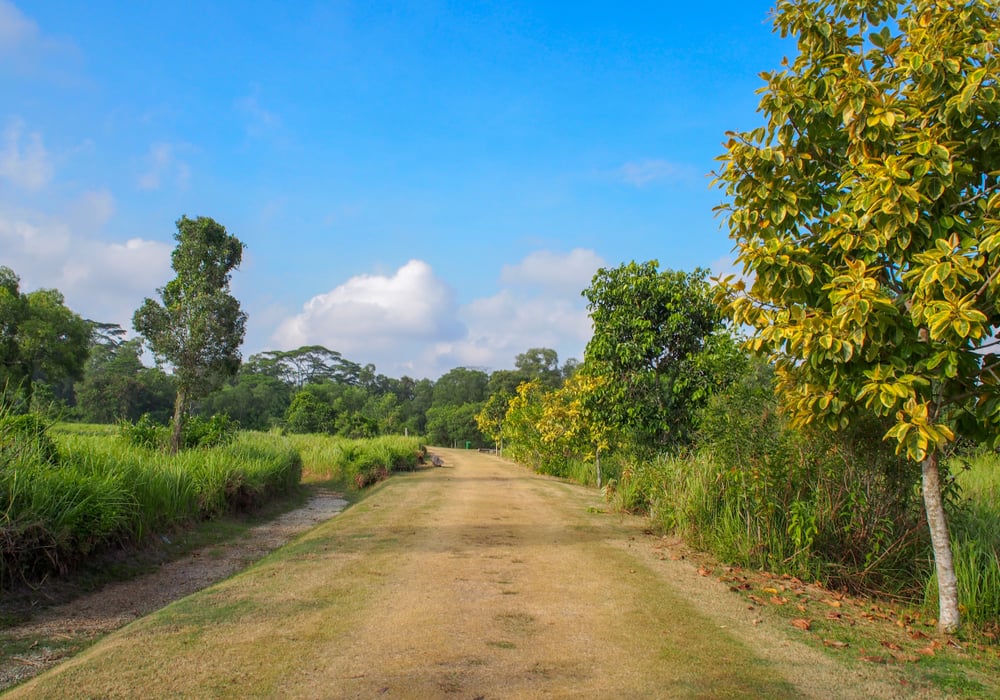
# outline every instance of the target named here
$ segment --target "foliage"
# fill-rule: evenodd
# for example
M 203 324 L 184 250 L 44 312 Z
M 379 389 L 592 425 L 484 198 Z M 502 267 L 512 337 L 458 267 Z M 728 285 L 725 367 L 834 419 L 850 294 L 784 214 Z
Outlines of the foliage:
M 299 392 L 293 397 L 285 415 L 285 427 L 289 433 L 335 433 L 335 414 L 332 406 L 321 399 L 312 391 L 304 390 Z
M 993 258 L 1000 245 L 1000 151 L 996 143 L 1000 106 L 1000 61 L 995 50 L 1000 37 L 1000 8 L 987 0 L 958 3 L 867 1 L 848 4 L 787 0 L 779 2 L 774 24 L 781 34 L 797 37 L 798 55 L 784 70 L 766 74 L 761 107 L 766 125 L 748 133 L 731 133 L 718 181 L 731 199 L 721 207 L 745 269 L 754 275 L 752 283 L 730 282 L 726 291 L 735 321 L 758 329 L 751 346 L 769 353 L 778 367 L 779 389 L 796 423 L 818 421 L 842 429 L 859 409 L 893 419 L 886 433 L 910 459 L 924 462 L 924 495 L 941 583 L 941 624 L 943 630 L 956 630 L 959 620 L 946 523 L 940 501 L 937 454 L 959 435 L 1000 435 L 1000 385 L 995 354 L 982 354 L 994 345 L 993 330 L 1000 325 L 1000 269 Z
M 435 445 L 465 447 L 467 442 L 469 447 L 478 447 L 485 446 L 484 437 L 477 427 L 476 416 L 481 411 L 482 403 L 466 403 L 457 405 L 433 405 L 427 411 L 427 417 L 426 428 L 428 441 Z
M 968 620 L 982 624 L 996 624 L 1000 617 L 1000 460 L 996 453 L 981 451 L 968 458 L 955 458 L 951 460 L 957 493 L 953 501 L 952 536 L 956 571 L 959 583 L 959 599 Z M 936 581 L 931 577 L 927 583 L 926 597 L 929 602 L 937 597 Z
M 137 339 L 111 344 L 92 342 L 82 381 L 75 385 L 76 405 L 75 414 L 86 422 L 111 423 L 124 419 L 134 421 L 147 413 L 154 415 L 157 420 L 164 421 L 169 418 L 175 397 L 171 379 L 161 369 L 144 367 L 141 360 L 141 342 Z
M 463 367 L 459 367 L 451 370 L 440 377 L 434 384 L 432 405 L 437 407 L 446 406 L 459 406 L 472 403 L 478 403 L 486 400 L 489 377 L 484 371 Z
M 193 220 L 183 216 L 177 221 L 176 246 L 172 254 L 172 264 L 177 276 L 159 291 L 163 304 L 147 298 L 135 313 L 133 323 L 137 331 L 144 336 L 157 358 L 172 365 L 177 388 L 171 447 L 176 452 L 180 447 L 183 420 L 190 400 L 218 388 L 226 378 L 234 375 L 240 366 L 239 348 L 243 340 L 247 315 L 241 311 L 239 302 L 229 294 L 230 275 L 242 260 L 243 244 L 212 219 L 203 216 Z
M 586 349 L 585 363 L 594 374 L 606 379 L 592 395 L 592 411 L 602 415 L 609 426 L 626 441 L 641 449 L 679 448 L 690 441 L 694 414 L 698 401 L 697 385 L 691 381 L 696 358 L 705 348 L 707 339 L 722 323 L 712 301 L 704 270 L 687 273 L 669 270 L 660 272 L 656 261 L 641 263 L 632 262 L 617 268 L 599 270 L 585 293 L 595 331 Z
M 62 294 L 54 289 L 43 289 L 25 294 L 20 291 L 18 276 L 8 267 L 0 266 L 0 388 L 23 390 L 26 404 L 31 407 L 35 383 L 40 381 L 55 385 L 64 379 L 80 379 L 87 356 L 90 325 L 66 306 Z
M 503 426 L 513 395 L 502 389 L 492 394 L 475 417 L 476 424 L 480 432 L 498 445 L 503 441 Z
M 546 471 L 546 464 L 552 463 L 542 445 L 540 427 L 543 410 L 543 400 L 544 390 L 538 380 L 523 383 L 517 387 L 515 396 L 510 399 L 502 431 L 506 452 L 511 458 L 538 471 Z
M 188 448 L 206 448 L 217 447 L 231 444 L 236 438 L 240 428 L 238 423 L 225 414 L 215 414 L 207 419 L 197 415 L 192 416 L 185 422 L 183 432 L 183 447 Z
M 166 426 L 158 423 L 148 414 L 144 414 L 135 422 L 123 420 L 118 423 L 119 433 L 124 443 L 132 447 L 154 450 L 160 450 L 165 449 L 169 446 L 170 432 Z

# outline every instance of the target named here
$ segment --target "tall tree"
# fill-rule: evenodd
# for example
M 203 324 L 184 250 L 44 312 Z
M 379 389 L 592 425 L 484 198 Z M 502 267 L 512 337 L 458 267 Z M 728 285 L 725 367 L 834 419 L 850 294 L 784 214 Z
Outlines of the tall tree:
M 937 466 L 941 452 L 959 435 L 1000 435 L 1000 358 L 995 352 L 1000 324 L 1000 68 L 1000 6 L 993 0 L 859 0 L 852 3 L 780 0 L 774 17 L 777 32 L 797 38 L 797 57 L 780 70 L 766 75 L 760 107 L 766 124 L 750 132 L 731 134 L 718 178 L 729 199 L 721 208 L 752 283 L 729 282 L 734 320 L 757 328 L 751 347 L 768 352 L 776 362 L 780 394 L 798 423 L 820 420 L 835 428 L 846 426 L 859 409 L 895 418 L 887 436 L 920 467 L 925 505 L 935 557 L 942 631 L 955 631 L 960 623 L 956 582 Z
M 518 354 L 515 359 L 515 368 L 520 375 L 522 381 L 531 381 L 536 379 L 545 387 L 552 389 L 558 388 L 562 381 L 562 374 L 560 370 L 557 351 L 549 348 L 531 348 L 524 353 Z
M 697 407 L 691 378 L 694 362 L 713 332 L 722 325 L 702 269 L 689 273 L 669 270 L 659 271 L 656 260 L 599 270 L 585 292 L 595 330 L 585 352 L 585 363 L 593 374 L 602 378 L 588 394 L 590 405 L 605 413 L 608 422 L 624 440 L 641 449 L 671 448 L 682 445 L 690 439 Z
M 133 325 L 149 344 L 157 359 L 172 366 L 176 381 L 176 391 L 171 448 L 175 453 L 180 447 L 183 422 L 191 399 L 208 394 L 239 369 L 241 358 L 239 349 L 244 337 L 247 315 L 241 311 L 239 302 L 229 292 L 231 272 L 241 263 L 244 246 L 241 241 L 208 216 L 191 219 L 183 216 L 177 221 L 176 246 L 172 254 L 172 264 L 177 276 L 159 291 L 163 303 L 147 298 L 134 314 Z
M 22 392 L 27 405 L 31 404 L 35 384 L 40 381 L 53 385 L 65 379 L 79 379 L 82 375 L 89 348 L 91 325 L 65 305 L 63 295 L 56 289 L 41 289 L 25 294 L 20 292 L 20 279 L 9 267 L 0 267 L 0 388 Z

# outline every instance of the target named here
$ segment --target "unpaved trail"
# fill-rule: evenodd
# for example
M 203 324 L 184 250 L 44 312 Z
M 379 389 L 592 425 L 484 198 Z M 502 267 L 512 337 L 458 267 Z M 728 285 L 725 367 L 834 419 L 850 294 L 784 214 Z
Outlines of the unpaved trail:
M 898 697 L 900 687 L 835 666 L 828 658 L 774 631 L 755 626 L 740 601 L 719 582 L 698 576 L 691 564 L 661 556 L 641 534 L 641 520 L 606 513 L 595 491 L 537 476 L 493 456 L 464 451 L 437 450 L 446 466 L 392 478 L 363 501 L 241 574 L 129 625 L 75 658 L 13 690 L 9 697 L 465 698 Z

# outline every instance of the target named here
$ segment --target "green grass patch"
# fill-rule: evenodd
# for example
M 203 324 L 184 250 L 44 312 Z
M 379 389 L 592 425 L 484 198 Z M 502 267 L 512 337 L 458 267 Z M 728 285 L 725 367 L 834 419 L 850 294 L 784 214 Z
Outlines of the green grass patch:
M 426 454 L 419 438 L 399 436 L 387 436 L 365 439 L 351 439 L 320 434 L 291 435 L 287 438 L 301 456 L 303 467 L 303 480 L 307 483 L 322 483 L 338 490 L 357 491 L 385 479 L 394 472 L 410 471 L 422 464 Z
M 192 522 L 216 518 L 225 513 L 251 511 L 277 495 L 290 493 L 299 485 L 302 463 L 294 447 L 280 436 L 243 432 L 225 446 L 187 450 L 175 456 L 131 445 L 113 433 L 99 429 L 40 430 L 22 415 L 0 423 L 0 587 L 42 580 L 54 574 L 65 574 L 104 549 L 142 543 L 155 533 L 168 533 Z

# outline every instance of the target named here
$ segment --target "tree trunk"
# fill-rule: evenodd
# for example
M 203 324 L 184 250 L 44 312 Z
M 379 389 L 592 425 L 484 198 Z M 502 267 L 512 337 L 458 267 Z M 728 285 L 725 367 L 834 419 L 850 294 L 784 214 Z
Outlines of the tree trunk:
M 934 452 L 928 454 L 922 463 L 922 487 L 925 507 L 932 543 L 939 596 L 939 630 L 944 633 L 953 633 L 958 630 L 960 623 L 957 584 L 947 523 L 943 505 L 938 464 L 938 454 Z
M 172 426 L 172 431 L 170 447 L 171 454 L 177 454 L 181 446 L 181 441 L 186 395 L 182 388 L 178 388 L 175 400 L 175 407 Z
M 596 447 L 595 461 L 596 471 L 597 487 L 599 490 L 602 486 L 602 478 L 600 458 L 600 446 Z

